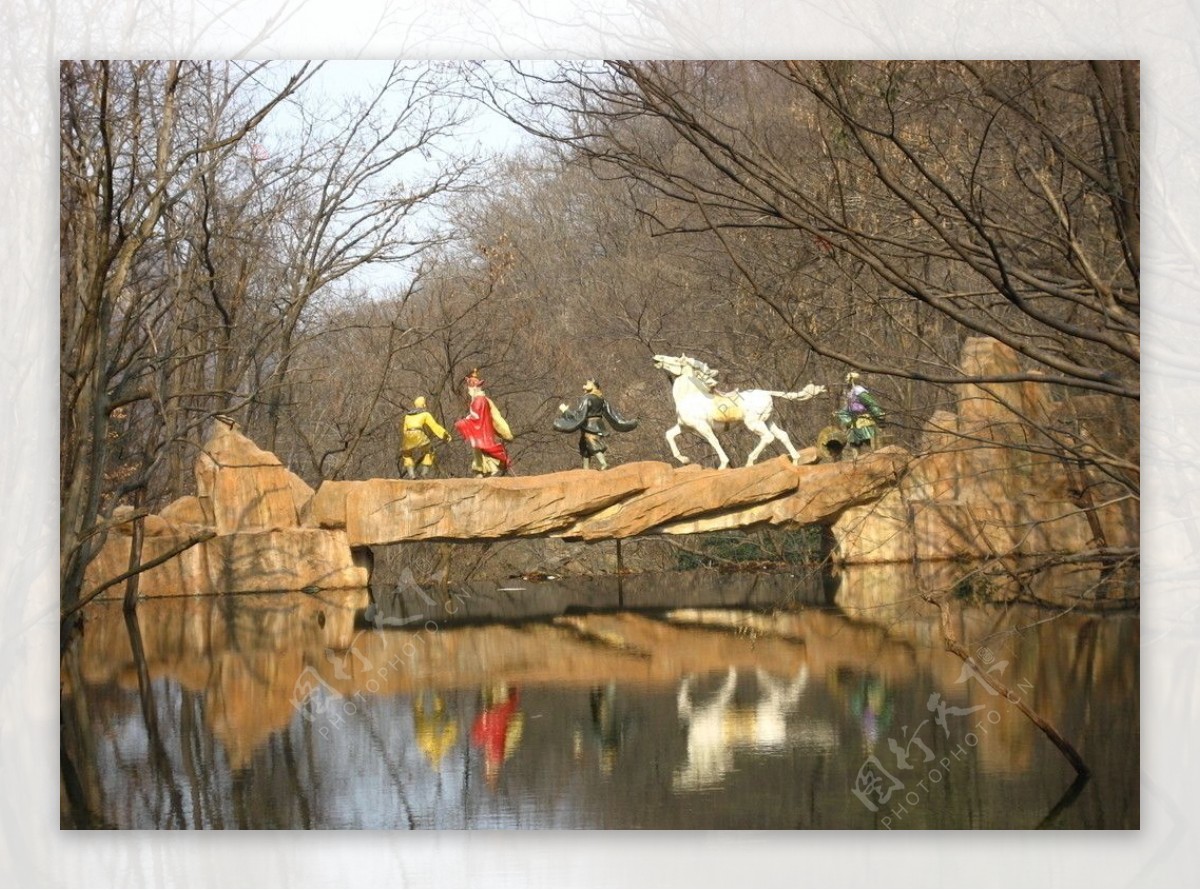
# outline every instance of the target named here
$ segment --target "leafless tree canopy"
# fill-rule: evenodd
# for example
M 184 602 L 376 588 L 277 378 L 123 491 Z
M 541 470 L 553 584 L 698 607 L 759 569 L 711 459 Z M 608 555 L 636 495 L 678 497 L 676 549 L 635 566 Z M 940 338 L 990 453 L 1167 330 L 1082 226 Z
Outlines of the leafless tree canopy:
M 917 344 L 925 315 L 960 332 L 991 335 L 1014 347 L 1050 380 L 1136 400 L 1138 396 L 1138 68 L 1133 63 L 767 63 L 615 62 L 602 66 L 577 65 L 546 76 L 524 75 L 518 104 L 511 88 L 493 95 L 530 128 L 567 146 L 601 177 L 622 178 L 653 235 L 711 235 L 738 273 L 738 284 L 767 304 L 810 349 L 845 362 L 909 378 L 952 381 L 941 354 L 913 364 L 908 342 L 900 352 L 837 342 L 851 312 L 864 305 L 871 315 L 908 325 Z

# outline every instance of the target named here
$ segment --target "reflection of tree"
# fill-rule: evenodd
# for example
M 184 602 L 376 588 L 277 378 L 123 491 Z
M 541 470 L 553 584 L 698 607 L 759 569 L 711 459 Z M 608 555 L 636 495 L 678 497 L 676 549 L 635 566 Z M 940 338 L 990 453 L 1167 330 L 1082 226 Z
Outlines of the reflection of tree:
M 969 567 L 951 563 L 926 565 L 905 579 L 895 577 L 897 570 L 884 567 L 859 567 L 846 571 L 838 601 L 855 616 L 887 625 L 891 637 L 926 639 L 935 626 L 953 660 L 936 662 L 943 689 L 963 682 L 974 705 L 992 704 L 1013 715 L 983 737 L 979 750 L 991 769 L 1013 772 L 1025 770 L 1033 757 L 1033 728 L 1041 732 L 1081 776 L 1091 771 L 1072 738 L 1088 729 L 1087 723 L 1072 725 L 1078 691 L 1104 688 L 1128 697 L 1137 695 L 1127 684 L 1136 677 L 1137 621 L 1113 621 L 1108 612 L 1137 605 L 1124 573 L 1103 567 L 1040 567 L 1036 587 L 1016 568 L 997 561 Z M 919 590 L 919 600 L 937 609 L 913 611 L 913 601 L 880 602 L 871 590 Z M 1069 648 L 1047 645 L 1038 629 L 1058 623 L 1074 643 Z M 1002 644 L 1017 656 L 1015 663 L 999 658 L 991 649 Z M 1122 592 L 1120 600 L 1097 595 L 1098 591 Z M 1050 602 L 1065 604 L 1052 609 L 1039 607 Z
M 1059 749 L 1080 776 L 1090 775 L 1090 769 L 1072 742 L 1064 736 L 1056 726 L 1042 714 L 1034 710 L 1002 681 L 996 677 L 990 677 L 987 682 L 995 687 L 999 694 L 1012 703 Z M 964 646 L 954 629 L 951 606 L 945 597 L 938 600 L 926 594 L 925 599 L 939 608 L 943 643 L 944 647 L 969 666 L 973 664 L 971 652 Z
M 1075 803 L 1090 780 L 1090 776 L 1083 774 L 1077 774 L 1071 785 L 1066 789 L 1061 797 L 1037 826 L 1037 829 L 1046 829 L 1055 828 L 1057 822 L 1062 815 L 1066 811 Z
M 64 803 L 59 821 L 63 828 L 96 828 L 111 827 L 105 824 L 105 804 L 103 796 L 103 785 L 97 773 L 97 757 L 91 734 L 88 700 L 80 691 L 83 687 L 79 663 L 78 639 L 65 651 L 62 661 L 62 670 L 69 678 L 69 687 L 76 692 L 61 699 L 60 706 L 60 773 Z
M 961 662 L 928 645 L 938 619 L 918 600 L 920 623 L 882 627 L 826 609 L 770 613 L 728 612 L 689 616 L 744 622 L 736 628 L 682 626 L 644 616 L 580 615 L 595 633 L 586 644 L 551 627 L 476 626 L 440 630 L 433 665 L 455 681 L 440 686 L 415 662 L 389 674 L 387 687 L 371 692 L 372 670 L 357 669 L 352 679 L 320 693 L 339 705 L 337 725 L 294 712 L 279 725 L 256 697 L 226 684 L 239 677 L 286 699 L 295 681 L 294 651 L 323 666 L 325 647 L 354 638 L 350 622 L 330 638 L 317 633 L 317 610 L 326 613 L 325 630 L 340 625 L 332 606 L 309 597 L 263 597 L 145 602 L 139 628 L 150 695 L 145 697 L 119 604 L 91 608 L 81 650 L 69 649 L 63 665 L 63 824 L 131 827 L 183 824 L 199 827 L 397 826 L 462 827 L 484 824 L 559 824 L 563 818 L 636 819 L 666 827 L 707 827 L 687 797 L 671 795 L 672 768 L 684 766 L 684 741 L 703 749 L 700 736 L 687 740 L 675 710 L 681 665 L 696 673 L 685 685 L 694 712 L 717 702 L 730 662 L 737 666 L 732 695 L 711 721 L 711 760 L 731 764 L 723 779 L 714 777 L 711 817 L 723 825 L 785 827 L 779 820 L 803 819 L 811 826 L 846 827 L 864 815 L 846 804 L 846 777 L 858 767 L 860 732 L 838 715 L 857 707 L 878 717 L 876 754 L 891 766 L 887 741 L 930 716 L 924 707 L 929 692 L 940 691 L 957 705 L 1007 707 L 971 683 L 955 686 Z M 1049 813 L 1057 825 L 1127 824 L 1136 819 L 1137 622 L 1128 617 L 1069 615 L 1049 624 L 1033 624 L 1036 612 L 1023 606 L 1008 610 L 964 609 L 959 633 L 974 646 L 987 645 L 1010 664 L 1005 679 L 1029 678 L 1023 697 L 1081 742 L 1100 781 Z M 1011 825 L 1014 800 L 1036 820 L 1053 808 L 1067 769 L 1026 721 L 1010 707 L 955 771 L 962 781 L 945 799 L 946 809 L 926 814 L 932 824 Z M 223 699 L 246 698 L 232 713 L 269 719 L 238 767 L 214 730 Z M 420 751 L 416 696 L 424 689 L 423 716 L 442 731 L 458 716 L 458 736 L 434 773 Z M 377 666 L 394 657 L 414 635 L 403 630 L 366 632 L 355 644 Z M 750 776 L 789 782 L 761 812 L 749 802 L 773 790 L 747 781 Z M 569 756 L 572 731 L 581 729 L 587 770 Z M 521 737 L 517 727 L 533 713 L 539 732 Z M 601 630 L 626 642 L 624 650 L 600 644 Z M 922 753 L 915 744 L 907 752 L 918 779 Z M 490 724 L 490 749 L 480 732 L 462 739 L 480 724 Z M 182 811 L 172 808 L 171 788 L 182 790 Z M 608 775 L 592 765 L 596 756 L 613 764 Z M 1003 813 L 996 803 L 997 782 L 1006 789 Z M 912 584 L 875 578 L 903 592 Z M 808 664 L 811 679 L 806 690 L 800 664 Z M 944 756 L 935 735 L 923 739 Z M 506 676 L 507 687 L 481 678 Z M 607 656 L 583 663 L 588 651 Z
M 209 734 L 203 731 L 203 717 L 198 713 L 204 705 L 199 697 L 184 693 L 181 697 L 179 713 L 179 727 L 181 770 L 190 790 L 191 808 L 191 827 L 198 827 L 206 824 L 202 814 L 219 814 L 220 808 L 216 805 L 214 783 L 210 781 L 204 781 L 205 768 L 201 765 L 206 762 L 202 748 Z M 219 822 L 211 827 L 218 828 L 222 827 Z
M 96 743 L 85 732 L 87 704 L 107 689 L 136 687 L 147 748 L 147 767 L 130 777 L 148 807 L 152 804 L 165 815 L 139 815 L 124 824 L 185 824 L 196 826 L 312 824 L 320 779 L 312 763 L 312 722 L 298 718 L 293 693 L 297 676 L 324 653 L 327 644 L 341 645 L 352 631 L 355 611 L 366 600 L 364 591 L 339 596 L 263 595 L 153 599 L 140 603 L 134 623 L 127 626 L 118 604 L 91 605 L 86 630 L 64 657 L 64 683 L 71 691 L 63 702 L 65 751 L 82 771 L 95 768 L 97 751 L 83 750 L 68 737 L 73 733 L 86 738 L 90 750 Z M 268 780 L 279 784 L 279 794 L 255 793 L 263 778 L 253 776 L 263 757 L 274 762 Z M 234 786 L 224 790 L 214 783 L 214 763 L 227 762 Z M 177 806 L 174 800 L 177 788 L 163 784 L 164 775 L 191 790 Z M 309 737 L 290 735 L 287 726 L 298 722 Z M 291 801 L 296 811 L 279 814 L 280 801 Z M 64 791 L 71 790 L 69 770 L 64 769 Z M 80 783 L 86 792 L 86 774 Z
M 174 769 L 165 749 L 160 731 L 151 677 L 147 664 L 141 633 L 136 612 L 125 612 L 125 619 L 137 674 L 139 698 L 151 754 L 150 762 L 158 796 L 155 824 L 165 828 L 186 828 L 182 805 L 182 792 L 176 781 Z M 169 818 L 165 818 L 164 808 L 169 809 Z

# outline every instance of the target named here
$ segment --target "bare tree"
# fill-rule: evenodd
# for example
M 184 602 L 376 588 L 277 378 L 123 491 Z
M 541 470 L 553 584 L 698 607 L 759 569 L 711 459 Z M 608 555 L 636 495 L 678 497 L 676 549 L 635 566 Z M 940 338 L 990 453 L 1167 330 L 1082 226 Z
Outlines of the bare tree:
M 850 298 L 902 297 L 929 306 L 967 331 L 997 337 L 1028 357 L 1051 381 L 1137 399 L 1137 68 L 1127 63 L 891 63 L 763 64 L 615 62 L 564 67 L 555 77 L 527 75 L 529 111 L 507 109 L 540 135 L 568 144 L 610 175 L 625 175 L 644 188 L 638 208 L 664 233 L 709 231 L 719 236 L 746 281 L 811 349 L 873 370 L 950 383 L 960 379 L 944 370 L 884 365 L 835 349 L 803 329 L 788 309 L 835 289 Z M 794 250 L 791 273 L 763 282 L 739 246 L 742 235 L 767 231 L 786 233 Z
M 171 306 L 162 291 L 137 275 L 163 230 L 164 216 L 223 156 L 312 74 L 311 66 L 301 64 L 279 88 L 263 96 L 256 84 L 261 65 L 240 67 L 218 92 L 201 64 L 183 63 L 67 63 L 61 68 L 62 165 L 61 190 L 61 469 L 62 515 L 60 533 L 62 598 L 68 608 L 79 596 L 84 568 L 103 541 L 102 509 L 117 491 L 140 488 L 154 461 L 152 455 L 139 454 L 141 468 L 129 478 L 110 478 L 110 454 L 119 432 L 114 425 L 161 394 L 156 384 L 171 359 L 160 350 L 163 326 L 173 326 Z
M 422 273 L 415 259 L 442 240 L 434 218 L 419 215 L 462 181 L 472 162 L 469 157 L 437 157 L 434 152 L 465 120 L 464 106 L 451 95 L 453 72 L 433 66 L 396 64 L 370 98 L 335 106 L 307 94 L 318 66 L 217 63 L 140 63 L 65 63 L 62 68 L 62 594 L 65 608 L 78 601 L 84 568 L 103 542 L 107 515 L 120 499 L 161 503 L 184 492 L 204 422 L 216 412 L 237 413 L 271 447 L 278 445 L 280 418 L 292 400 L 293 363 L 300 347 L 322 333 L 314 323 L 322 306 L 352 293 L 366 295 L 368 267 L 400 267 L 413 283 Z

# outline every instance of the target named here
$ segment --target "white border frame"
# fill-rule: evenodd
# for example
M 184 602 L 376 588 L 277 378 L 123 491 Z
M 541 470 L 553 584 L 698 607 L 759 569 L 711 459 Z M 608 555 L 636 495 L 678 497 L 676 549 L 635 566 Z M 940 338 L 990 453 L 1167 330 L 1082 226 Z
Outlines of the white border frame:
M 4 503 L 0 632 L 0 879 L 24 886 L 696 886 L 1089 886 L 1194 884 L 1200 876 L 1200 849 L 1191 739 L 1200 723 L 1196 659 L 1200 652 L 1196 440 L 1194 413 L 1200 368 L 1196 294 L 1200 189 L 1196 151 L 1200 30 L 1191 5 L 1118 0 L 973 4 L 856 0 L 810 4 L 784 0 L 558 0 L 447 0 L 435 10 L 381 0 L 213 0 L 206 9 L 164 1 L 8 3 L 0 14 L 6 35 L 0 140 L 6 160 L 1 273 L 5 340 L 0 388 L 0 503 Z M 1147 483 L 1143 502 L 1142 829 L 1137 832 L 1017 833 L 589 832 L 274 833 L 62 832 L 58 831 L 57 634 L 57 60 L 83 57 L 542 58 L 571 57 L 814 58 L 1138 58 L 1143 64 L 1144 393 L 1142 444 Z

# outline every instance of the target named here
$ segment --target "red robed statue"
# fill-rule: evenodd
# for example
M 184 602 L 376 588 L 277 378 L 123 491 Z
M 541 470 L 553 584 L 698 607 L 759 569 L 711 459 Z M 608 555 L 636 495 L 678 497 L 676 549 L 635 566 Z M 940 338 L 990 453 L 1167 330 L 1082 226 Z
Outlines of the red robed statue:
M 507 471 L 512 463 L 502 441 L 512 441 L 511 430 L 494 402 L 488 398 L 484 390 L 484 382 L 479 376 L 478 369 L 474 369 L 465 379 L 470 400 L 468 415 L 455 423 L 455 428 L 474 451 L 472 470 L 476 476 L 497 476 Z

